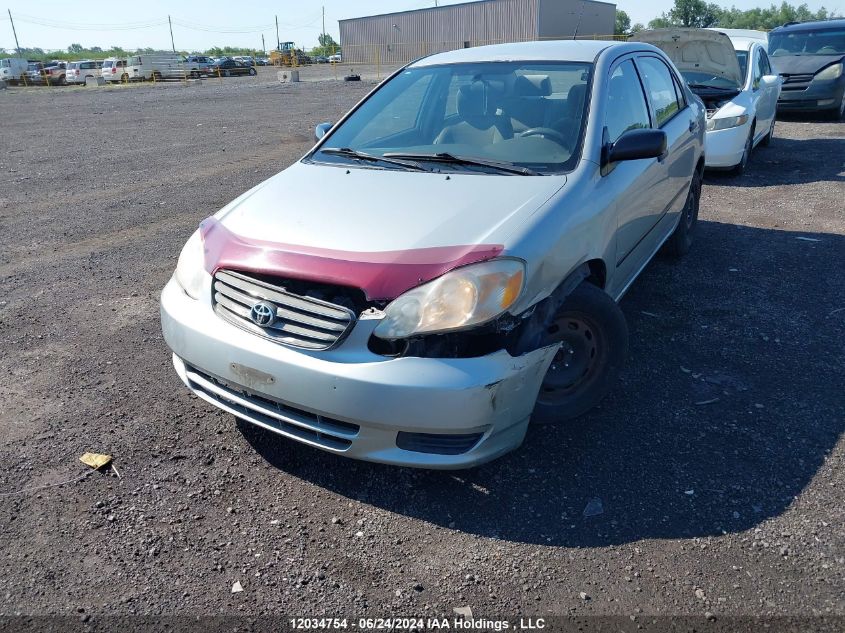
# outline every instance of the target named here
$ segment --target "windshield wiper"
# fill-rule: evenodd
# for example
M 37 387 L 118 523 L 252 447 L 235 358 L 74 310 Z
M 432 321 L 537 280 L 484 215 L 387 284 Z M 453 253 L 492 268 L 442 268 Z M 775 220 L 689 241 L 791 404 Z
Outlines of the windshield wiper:
M 501 172 L 529 176 L 537 176 L 542 174 L 529 168 L 517 166 L 511 163 L 500 162 L 482 159 L 457 156 L 445 152 L 426 154 L 428 153 L 386 153 L 384 156 L 388 158 L 403 159 L 447 163 L 457 165 L 476 166 L 494 169 Z
M 412 169 L 418 171 L 428 171 L 420 165 L 410 161 L 392 159 L 384 156 L 372 155 L 345 147 L 343 148 L 321 148 L 319 151 L 323 153 L 351 158 L 369 162 L 381 162 Z

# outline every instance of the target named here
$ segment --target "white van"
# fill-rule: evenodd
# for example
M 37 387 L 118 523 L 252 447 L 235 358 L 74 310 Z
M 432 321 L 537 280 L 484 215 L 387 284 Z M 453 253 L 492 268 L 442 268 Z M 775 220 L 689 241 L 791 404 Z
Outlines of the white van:
M 19 82 L 26 73 L 28 69 L 28 60 L 17 58 L 5 58 L 0 60 L 0 79 L 15 85 Z
M 127 60 L 118 58 L 109 58 L 105 60 L 104 59 L 101 70 L 101 75 L 107 82 L 119 82 L 128 80 L 128 76 L 126 73 L 126 68 Z
M 66 70 L 66 82 L 69 84 L 85 84 L 87 78 L 92 78 L 100 75 L 103 62 L 92 60 L 82 60 L 78 61 L 68 62 Z
M 126 70 L 129 81 L 158 80 L 169 78 L 181 78 L 184 74 L 186 68 L 181 55 L 173 53 L 156 53 L 129 56 Z

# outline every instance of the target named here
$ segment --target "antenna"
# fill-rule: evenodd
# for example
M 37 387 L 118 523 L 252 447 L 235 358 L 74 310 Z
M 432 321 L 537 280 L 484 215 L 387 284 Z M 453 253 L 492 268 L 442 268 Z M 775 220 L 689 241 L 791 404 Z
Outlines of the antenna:
M 572 39 L 574 40 L 577 38 L 578 30 L 579 30 L 584 10 L 585 0 L 582 0 L 579 11 L 578 18 Z

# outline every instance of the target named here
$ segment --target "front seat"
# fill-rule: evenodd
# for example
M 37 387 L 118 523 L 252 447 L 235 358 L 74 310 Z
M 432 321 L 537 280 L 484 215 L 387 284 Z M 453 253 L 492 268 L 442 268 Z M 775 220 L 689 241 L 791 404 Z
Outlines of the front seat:
M 488 87 L 482 82 L 478 81 L 460 88 L 457 95 L 457 112 L 461 121 L 446 128 L 435 139 L 434 144 L 462 144 L 478 146 L 487 145 L 513 137 L 513 130 L 509 120 L 496 112 L 489 102 Z

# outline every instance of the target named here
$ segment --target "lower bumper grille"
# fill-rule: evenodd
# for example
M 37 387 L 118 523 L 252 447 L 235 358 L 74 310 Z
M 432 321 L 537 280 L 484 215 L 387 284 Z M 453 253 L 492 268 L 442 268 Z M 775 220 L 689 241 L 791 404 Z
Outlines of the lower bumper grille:
M 484 433 L 462 434 L 435 434 L 400 432 L 397 435 L 396 444 L 398 448 L 414 452 L 444 455 L 459 455 L 470 451 L 482 437 Z
M 191 387 L 203 397 L 219 407 L 245 420 L 262 427 L 302 441 L 335 451 L 342 451 L 348 449 L 361 428 L 357 425 L 337 420 L 294 408 L 259 395 L 248 393 L 219 379 L 186 365 L 186 373 Z

